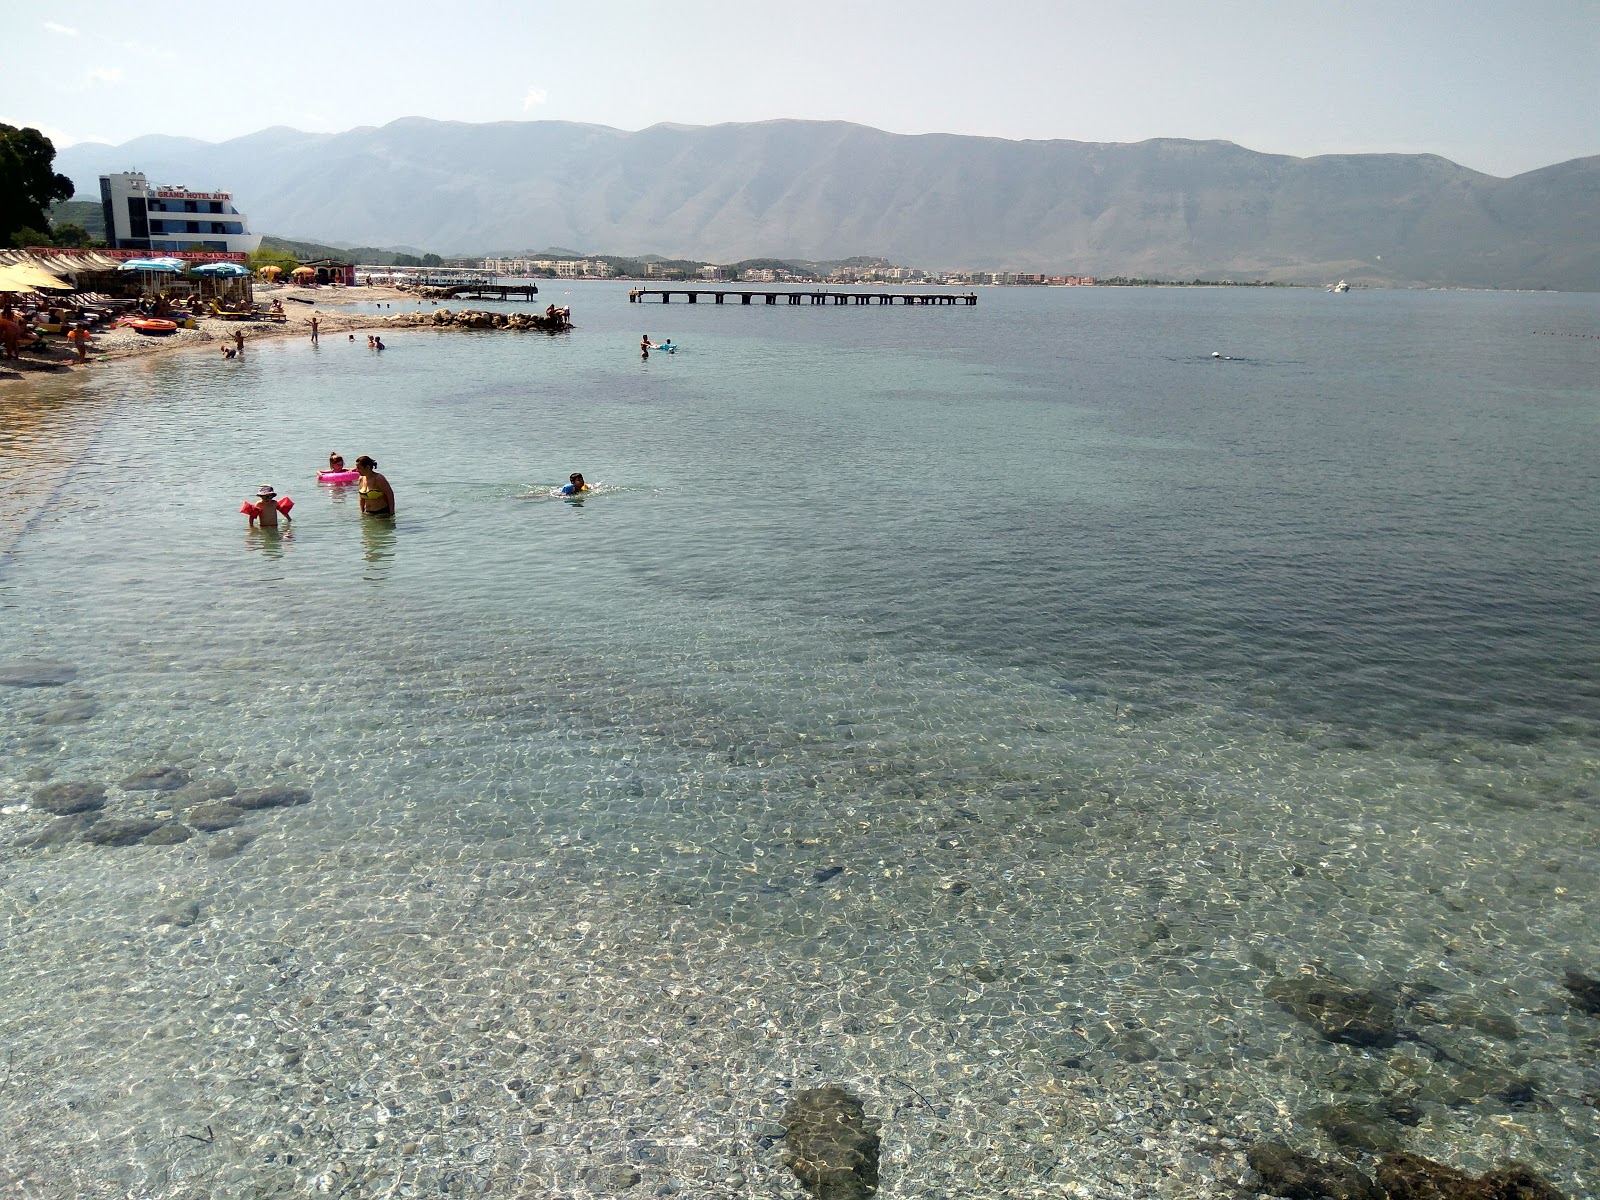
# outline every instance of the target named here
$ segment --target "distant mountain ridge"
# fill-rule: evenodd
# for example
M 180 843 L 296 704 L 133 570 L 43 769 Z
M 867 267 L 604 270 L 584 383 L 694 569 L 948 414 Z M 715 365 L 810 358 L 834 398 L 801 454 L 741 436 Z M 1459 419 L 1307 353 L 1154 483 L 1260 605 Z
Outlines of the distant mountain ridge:
M 554 121 L 473 124 L 406 118 L 386 125 L 318 135 L 279 126 L 221 143 L 152 135 L 116 147 L 82 143 L 59 152 L 55 166 L 92 197 L 103 171 L 140 169 L 157 182 L 230 189 L 255 230 L 320 242 L 421 246 L 445 254 L 506 253 L 537 245 L 580 245 L 590 251 L 731 262 L 760 256 L 817 260 L 867 254 L 922 267 L 1318 282 L 1343 277 L 1354 283 L 1600 290 L 1600 156 L 1576 159 L 1502 180 L 1432 155 L 1368 154 L 1299 158 L 1255 152 L 1228 142 L 1162 139 L 1130 144 L 1009 140 L 944 134 L 898 135 L 843 122 L 779 121 L 699 127 L 660 125 L 636 132 Z

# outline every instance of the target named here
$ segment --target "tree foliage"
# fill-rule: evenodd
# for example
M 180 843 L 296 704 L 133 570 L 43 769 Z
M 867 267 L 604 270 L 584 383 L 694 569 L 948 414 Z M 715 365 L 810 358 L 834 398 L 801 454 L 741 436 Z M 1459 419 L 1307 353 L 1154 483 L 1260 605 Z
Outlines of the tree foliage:
M 54 147 L 50 140 L 35 128 L 20 128 L 0 123 L 0 244 L 18 244 L 17 235 L 25 230 L 37 231 L 51 228 L 46 211 L 54 201 L 70 198 L 75 190 L 69 177 L 53 171 Z

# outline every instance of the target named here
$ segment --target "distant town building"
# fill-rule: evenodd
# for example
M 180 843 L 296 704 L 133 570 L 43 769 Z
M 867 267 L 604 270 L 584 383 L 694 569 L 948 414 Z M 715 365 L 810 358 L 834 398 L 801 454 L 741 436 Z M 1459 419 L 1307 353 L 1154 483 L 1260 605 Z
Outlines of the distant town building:
M 526 276 L 541 273 L 547 273 L 566 278 L 605 278 L 610 276 L 611 270 L 608 264 L 598 259 L 545 259 L 486 257 L 481 260 L 483 271 L 498 276 Z
M 205 251 L 251 253 L 259 248 L 262 235 L 249 233 L 246 217 L 235 208 L 230 192 L 193 192 L 182 186 L 151 186 L 140 172 L 101 175 L 100 190 L 108 243 L 115 249 L 162 252 Z

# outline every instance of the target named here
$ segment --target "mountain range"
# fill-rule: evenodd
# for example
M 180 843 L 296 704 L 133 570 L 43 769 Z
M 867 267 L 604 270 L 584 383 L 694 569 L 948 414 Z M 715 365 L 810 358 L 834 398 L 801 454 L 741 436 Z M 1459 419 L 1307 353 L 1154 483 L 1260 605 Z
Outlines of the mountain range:
M 229 189 L 257 232 L 350 245 L 410 245 L 445 254 L 506 254 L 558 243 L 590 251 L 729 262 L 760 256 L 814 260 L 871 254 L 916 267 L 1131 276 L 1446 286 L 1600 290 L 1600 156 L 1576 159 L 1502 180 L 1430 154 L 1349 154 L 1300 158 L 1255 152 L 1229 142 L 1159 139 L 1130 144 L 893 134 L 849 123 L 788 120 L 695 127 L 663 124 L 635 132 L 556 120 L 475 124 L 409 118 L 328 135 L 278 127 L 219 143 L 167 136 L 145 136 L 118 146 L 80 142 L 57 153 L 56 168 L 73 179 L 81 196 L 96 197 L 101 172 L 140 169 L 155 183 Z

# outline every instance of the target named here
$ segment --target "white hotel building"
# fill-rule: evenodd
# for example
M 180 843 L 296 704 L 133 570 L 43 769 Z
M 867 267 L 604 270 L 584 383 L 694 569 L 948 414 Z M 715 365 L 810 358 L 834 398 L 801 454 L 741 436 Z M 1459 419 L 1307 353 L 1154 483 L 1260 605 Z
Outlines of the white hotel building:
M 234 207 L 230 192 L 193 192 L 181 186 L 150 186 L 141 173 L 120 173 L 100 176 L 100 189 L 108 242 L 112 248 L 163 253 L 197 251 L 252 253 L 259 247 L 262 235 L 249 233 L 246 217 Z

